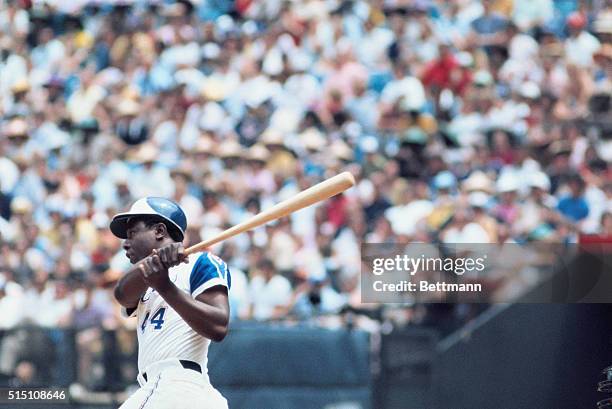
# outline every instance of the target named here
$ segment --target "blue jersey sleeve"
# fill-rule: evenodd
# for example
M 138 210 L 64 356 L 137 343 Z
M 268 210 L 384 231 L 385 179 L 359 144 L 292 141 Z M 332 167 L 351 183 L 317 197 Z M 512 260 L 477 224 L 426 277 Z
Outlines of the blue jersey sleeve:
M 198 258 L 192 269 L 190 276 L 190 292 L 193 297 L 195 297 L 208 289 L 218 285 L 225 286 L 229 289 L 231 285 L 231 280 L 229 268 L 223 260 L 209 252 L 203 252 Z

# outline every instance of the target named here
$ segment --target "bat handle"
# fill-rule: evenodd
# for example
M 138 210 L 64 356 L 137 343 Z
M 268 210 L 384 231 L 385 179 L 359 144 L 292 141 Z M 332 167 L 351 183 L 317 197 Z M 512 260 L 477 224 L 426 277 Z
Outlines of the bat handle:
M 219 241 L 215 240 L 208 240 L 196 244 L 191 246 L 186 249 L 185 249 L 184 253 L 187 257 L 188 256 L 192 254 L 207 250 L 209 247 L 217 243 Z

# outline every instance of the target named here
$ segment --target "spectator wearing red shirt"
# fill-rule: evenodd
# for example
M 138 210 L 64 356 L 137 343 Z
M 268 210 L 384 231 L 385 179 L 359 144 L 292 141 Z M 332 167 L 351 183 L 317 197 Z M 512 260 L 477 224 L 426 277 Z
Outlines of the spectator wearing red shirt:
M 471 71 L 466 67 L 462 67 L 458 60 L 454 55 L 449 45 L 443 43 L 439 45 L 439 57 L 428 64 L 425 68 L 422 77 L 422 81 L 425 87 L 430 88 L 433 94 L 437 97 L 442 90 L 449 89 L 457 94 L 462 95 L 471 81 Z
M 330 223 L 334 226 L 336 230 L 342 226 L 346 223 L 346 217 L 348 201 L 347 197 L 344 195 L 338 195 L 329 200 L 329 203 L 327 207 L 327 218 Z

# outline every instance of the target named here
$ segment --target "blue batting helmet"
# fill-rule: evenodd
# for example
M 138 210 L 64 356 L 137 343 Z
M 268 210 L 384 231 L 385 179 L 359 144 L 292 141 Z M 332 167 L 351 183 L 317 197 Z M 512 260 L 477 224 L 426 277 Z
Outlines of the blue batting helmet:
M 149 216 L 158 218 L 165 223 L 168 227 L 172 237 L 179 238 L 182 242 L 187 226 L 187 222 L 185 214 L 179 205 L 172 201 L 164 198 L 156 197 L 147 197 L 138 200 L 133 204 L 128 212 L 115 215 L 110 224 L 110 229 L 113 234 L 119 238 L 123 239 L 127 239 L 127 228 L 128 220 L 133 217 L 141 216 L 145 217 Z

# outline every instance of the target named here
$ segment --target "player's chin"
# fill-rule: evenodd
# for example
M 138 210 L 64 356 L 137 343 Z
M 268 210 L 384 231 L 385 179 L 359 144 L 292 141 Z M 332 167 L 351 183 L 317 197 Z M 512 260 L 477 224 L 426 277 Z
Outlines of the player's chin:
M 127 253 L 126 256 L 130 262 L 130 263 L 134 265 L 144 258 L 145 257 L 139 258 L 131 253 Z

